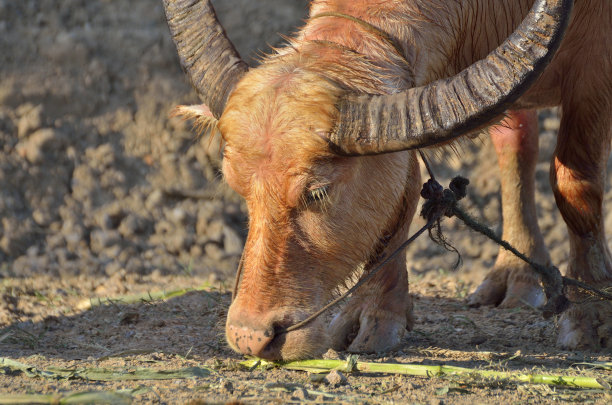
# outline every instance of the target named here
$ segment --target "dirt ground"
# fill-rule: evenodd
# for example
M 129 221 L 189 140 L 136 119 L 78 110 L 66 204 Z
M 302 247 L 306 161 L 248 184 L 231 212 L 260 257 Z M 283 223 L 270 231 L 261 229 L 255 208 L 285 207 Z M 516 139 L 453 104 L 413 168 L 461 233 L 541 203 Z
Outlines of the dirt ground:
M 310 402 L 351 403 L 541 403 L 571 401 L 594 403 L 612 403 L 609 390 L 582 390 L 475 380 L 431 379 L 407 376 L 350 374 L 343 385 L 326 384 L 304 372 L 281 370 L 244 370 L 237 365 L 243 358 L 230 350 L 224 340 L 223 327 L 236 265 L 244 243 L 246 218 L 244 203 L 219 180 L 219 151 L 201 144 L 183 121 L 167 118 L 173 106 L 197 101 L 182 72 L 164 21 L 161 1 L 0 0 L 0 296 L 0 358 L 13 359 L 39 369 L 100 367 L 132 370 L 141 367 L 164 370 L 198 367 L 211 368 L 211 374 L 187 379 L 98 381 L 74 378 L 34 378 L 0 365 L 0 403 L 15 402 L 20 394 L 55 394 L 62 396 L 75 392 L 132 390 L 125 397 L 138 403 L 200 403 L 237 401 L 259 403 Z M 450 270 L 456 258 L 423 237 L 407 252 L 417 322 L 399 349 L 382 357 L 361 355 L 367 361 L 454 365 L 473 368 L 567 375 L 587 375 L 610 381 L 611 371 L 589 369 L 576 363 L 612 360 L 609 353 L 562 352 L 555 348 L 555 319 L 546 320 L 534 309 L 468 308 L 464 302 L 494 263 L 497 250 L 492 243 L 472 234 L 453 219 L 444 222 L 448 239 L 462 253 L 464 264 L 457 272 Z M 306 1 L 292 0 L 213 0 L 227 30 L 243 56 L 254 62 L 262 49 L 282 43 L 278 33 L 291 33 L 306 15 Z M 501 232 L 501 209 L 495 155 L 486 137 L 461 147 L 460 158 L 447 150 L 433 156 L 439 177 L 446 180 L 457 172 L 471 179 L 466 208 Z M 554 109 L 541 113 L 540 162 L 537 168 L 537 205 L 540 224 L 554 263 L 563 269 L 568 257 L 567 233 L 548 187 L 548 166 L 559 121 Z M 202 289 L 162 299 L 154 293 L 198 287 Z M 606 214 L 607 229 L 612 229 L 612 213 Z M 105 298 L 115 298 L 102 305 L 92 305 Z M 332 357 L 345 358 L 345 353 L 328 353 Z

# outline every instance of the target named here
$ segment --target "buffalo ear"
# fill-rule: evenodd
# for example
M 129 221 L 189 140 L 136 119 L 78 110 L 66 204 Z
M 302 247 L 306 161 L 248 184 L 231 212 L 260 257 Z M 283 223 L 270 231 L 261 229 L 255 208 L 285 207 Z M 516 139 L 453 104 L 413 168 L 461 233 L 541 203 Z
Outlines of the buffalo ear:
M 171 117 L 180 117 L 185 120 L 193 120 L 193 128 L 201 135 L 212 132 L 217 130 L 218 121 L 214 116 L 209 108 L 206 104 L 200 104 L 198 105 L 180 105 L 174 108 L 170 114 Z
M 175 107 L 172 111 L 170 115 L 171 117 L 175 117 L 179 116 L 185 119 L 196 119 L 199 117 L 207 117 L 215 119 L 209 107 L 205 104 L 200 104 L 198 105 L 180 105 Z
M 209 108 L 206 104 L 201 104 L 199 105 L 180 105 L 175 107 L 170 114 L 171 117 L 179 117 L 185 120 L 193 120 L 193 125 L 198 137 L 208 138 L 208 142 L 206 146 L 207 152 L 210 156 L 211 152 L 213 155 L 218 154 L 220 159 L 222 155 L 224 141 L 218 130 L 218 121 L 214 116 Z M 213 142 L 214 139 L 218 139 L 219 143 L 218 147 L 212 148 Z

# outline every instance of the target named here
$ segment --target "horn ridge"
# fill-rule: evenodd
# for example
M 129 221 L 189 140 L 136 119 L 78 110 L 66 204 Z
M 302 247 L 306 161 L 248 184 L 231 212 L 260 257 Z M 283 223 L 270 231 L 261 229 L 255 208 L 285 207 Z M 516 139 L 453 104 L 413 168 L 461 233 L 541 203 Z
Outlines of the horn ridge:
M 172 37 L 177 49 L 181 65 L 188 75 L 201 100 L 205 103 L 216 118 L 220 117 L 230 94 L 238 81 L 248 69 L 248 65 L 244 62 L 227 36 L 217 17 L 214 9 L 209 0 L 163 0 L 166 18 Z
M 338 117 L 329 139 L 335 150 L 347 155 L 379 154 L 431 146 L 448 142 L 464 134 L 482 128 L 504 113 L 538 78 L 550 61 L 561 42 L 570 18 L 573 0 L 536 0 L 531 10 L 515 31 L 499 46 L 485 58 L 476 62 L 454 76 L 391 95 L 365 95 L 345 94 L 338 103 Z M 389 111 L 394 111 L 392 115 L 401 119 L 402 123 L 379 119 Z

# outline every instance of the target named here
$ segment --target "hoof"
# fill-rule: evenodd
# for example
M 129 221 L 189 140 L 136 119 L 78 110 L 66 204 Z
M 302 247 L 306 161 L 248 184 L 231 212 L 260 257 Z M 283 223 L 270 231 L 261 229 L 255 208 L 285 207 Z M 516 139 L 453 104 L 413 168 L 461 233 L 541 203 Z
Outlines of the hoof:
M 475 307 L 486 305 L 498 306 L 502 308 L 511 308 L 523 306 L 538 308 L 544 305 L 546 301 L 545 295 L 539 282 L 538 277 L 529 266 L 526 265 L 513 268 L 501 267 L 497 267 L 492 270 L 475 292 L 468 297 L 467 302 L 469 306 Z
M 560 316 L 558 323 L 559 329 L 557 343 L 558 346 L 564 349 L 575 350 L 591 350 L 598 351 L 603 349 L 612 350 L 612 303 L 599 301 L 597 302 L 586 302 L 574 304 Z
M 357 353 L 383 353 L 394 349 L 399 346 L 407 328 L 412 328 L 412 319 L 410 313 L 396 313 L 375 308 L 370 308 L 366 305 L 355 307 L 348 304 L 331 322 L 328 330 L 331 340 L 333 349 L 340 351 L 344 350 Z

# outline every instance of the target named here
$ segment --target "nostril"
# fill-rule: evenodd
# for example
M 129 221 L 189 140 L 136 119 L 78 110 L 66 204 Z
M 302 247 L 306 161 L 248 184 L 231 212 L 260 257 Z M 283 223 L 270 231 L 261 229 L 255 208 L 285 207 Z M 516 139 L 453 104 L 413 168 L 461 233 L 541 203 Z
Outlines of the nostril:
M 270 339 L 269 341 L 257 356 L 271 360 L 278 360 L 282 358 L 281 353 L 282 348 L 285 343 L 287 334 L 287 330 L 286 330 L 289 325 L 284 322 L 282 323 L 275 322 L 272 326 L 270 334 Z
M 291 323 L 287 321 L 281 321 L 283 322 L 278 321 L 280 322 L 274 322 L 272 325 L 272 329 L 274 336 L 278 336 L 283 335 L 287 333 L 287 328 L 291 326 Z
M 272 329 L 261 330 L 255 329 L 245 326 L 228 325 L 227 330 L 228 339 L 235 347 L 239 351 L 244 354 L 260 356 L 260 354 L 273 339 L 274 337 L 274 333 Z

